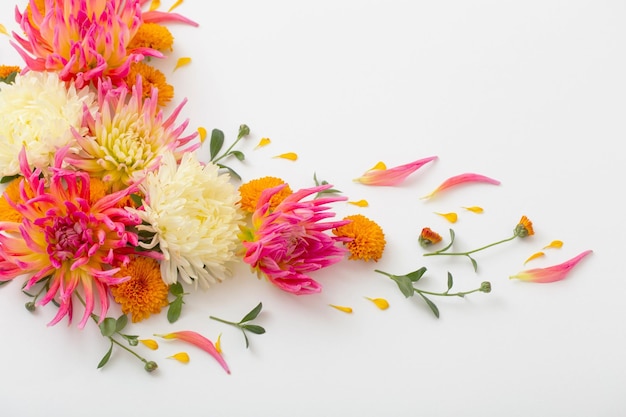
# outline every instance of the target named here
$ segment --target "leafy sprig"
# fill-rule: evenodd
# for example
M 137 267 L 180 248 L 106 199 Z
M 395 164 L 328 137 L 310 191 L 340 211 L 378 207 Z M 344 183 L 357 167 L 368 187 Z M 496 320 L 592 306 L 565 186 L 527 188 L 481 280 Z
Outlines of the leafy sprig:
M 174 323 L 178 320 L 180 316 L 182 311 L 182 307 L 184 303 L 184 295 L 188 295 L 184 291 L 181 283 L 177 282 L 169 286 L 169 292 L 175 297 L 174 300 L 169 303 L 167 314 L 167 318 L 170 323 Z
M 238 134 L 236 139 L 221 155 L 220 152 L 223 148 L 225 137 L 224 132 L 218 129 L 213 129 L 211 135 L 209 147 L 210 155 L 210 162 L 214 163 L 220 168 L 228 170 L 232 176 L 241 181 L 241 178 L 239 174 L 231 168 L 219 162 L 220 161 L 230 156 L 233 156 L 240 161 L 245 161 L 245 156 L 243 152 L 233 149 L 241 139 L 249 135 L 250 131 L 249 127 L 243 123 L 239 128 Z
M 325 194 L 336 194 L 341 193 L 343 192 L 339 190 L 334 188 L 328 188 L 330 189 L 323 190 L 317 193 L 315 198 L 317 198 L 322 195 Z M 330 183 L 324 180 L 320 181 L 317 177 L 315 172 L 313 178 L 316 186 L 324 185 L 328 185 Z
M 210 316 L 210 320 L 211 319 L 227 324 L 231 325 L 240 329 L 243 333 L 247 349 L 249 346 L 249 341 L 247 335 L 247 331 L 251 333 L 258 334 L 263 334 L 267 331 L 263 327 L 253 324 L 248 323 L 257 318 L 262 309 L 262 305 L 261 301 L 258 305 L 249 312 L 238 322 L 228 321 L 214 316 Z
M 395 275 L 376 269 L 375 272 L 385 275 L 395 281 L 399 288 L 406 298 L 418 294 L 426 303 L 435 316 L 439 319 L 440 315 L 439 310 L 435 303 L 427 296 L 460 297 L 462 298 L 466 295 L 476 292 L 490 293 L 491 289 L 491 285 L 489 281 L 482 282 L 480 287 L 472 290 L 460 292 L 451 292 L 454 282 L 452 274 L 448 271 L 447 284 L 447 289 L 442 292 L 432 292 L 417 288 L 413 285 L 422 278 L 427 270 L 426 266 L 404 275 Z

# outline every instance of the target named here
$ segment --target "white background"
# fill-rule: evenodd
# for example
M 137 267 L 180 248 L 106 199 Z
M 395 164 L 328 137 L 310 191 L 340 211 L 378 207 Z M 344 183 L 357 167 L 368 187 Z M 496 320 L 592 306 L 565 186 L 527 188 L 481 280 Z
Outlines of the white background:
M 180 118 L 190 118 L 190 127 L 222 128 L 230 144 L 242 122 L 250 125 L 251 135 L 240 146 L 247 161 L 227 161 L 247 180 L 267 175 L 281 176 L 295 189 L 313 185 L 313 174 L 336 185 L 351 201 L 365 199 L 371 204 L 366 209 L 340 202 L 332 207 L 338 216 L 361 213 L 381 224 L 388 242 L 380 262 L 345 261 L 313 275 L 325 286 L 322 294 L 298 297 L 281 292 L 240 265 L 233 278 L 209 290 L 188 295 L 181 320 L 171 326 L 162 314 L 128 329 L 142 337 L 177 330 L 195 330 L 214 340 L 222 332 L 222 348 L 233 373 L 227 376 L 209 355 L 175 341 L 161 341 L 157 352 L 140 347 L 137 352 L 160 363 L 158 372 L 147 374 L 136 359 L 117 348 L 105 369 L 95 367 L 109 346 L 94 325 L 81 331 L 72 325 L 45 326 L 55 312 L 52 306 L 28 314 L 18 281 L 1 288 L 0 413 L 6 417 L 50 415 L 235 416 L 625 416 L 626 355 L 624 249 L 624 152 L 626 96 L 626 4 L 622 1 L 328 1 L 249 1 L 209 2 L 188 0 L 175 11 L 195 19 L 201 26 L 169 25 L 175 37 L 174 51 L 160 66 L 176 89 L 176 102 L 189 98 Z M 478 274 L 464 258 L 424 258 L 416 239 L 422 227 L 431 227 L 446 237 L 451 226 L 457 234 L 456 249 L 466 250 L 510 236 L 522 214 L 532 219 L 536 234 L 476 254 Z M 465 298 L 434 299 L 442 313 L 437 321 L 419 298 L 405 299 L 392 281 L 372 270 L 403 274 L 427 265 L 423 288 L 444 291 L 447 271 L 455 276 L 455 289 L 466 290 L 491 280 L 494 292 L 473 294 Z M 390 167 L 433 155 L 440 157 L 395 187 L 369 187 L 351 181 L 381 159 Z M 593 250 L 564 281 L 540 286 L 507 279 L 523 269 L 558 264 L 589 248 Z M 251 335 L 248 350 L 239 331 L 208 319 L 211 314 L 236 321 L 260 301 L 265 307 L 256 322 L 268 330 L 264 336 Z M 467 184 L 429 201 L 419 199 L 448 177 L 471 171 L 501 180 L 502 185 Z M 546 250 L 546 256 L 524 265 L 526 258 L 556 238 L 564 242 L 563 248 Z M 0 51 L 3 64 L 23 64 L 4 40 Z M 392 306 L 386 311 L 379 310 L 363 297 L 385 297 Z M 182 350 L 189 352 L 192 361 L 186 366 L 166 357 Z M 12 7 L 6 2 L 1 24 L 13 30 Z M 459 221 L 454 226 L 433 212 L 458 212 Z M 177 57 L 190 56 L 193 63 L 173 72 Z M 297 162 L 273 158 L 284 151 L 300 154 Z M 328 307 L 328 303 L 352 306 L 351 316 Z M 483 206 L 484 214 L 472 214 L 460 206 Z M 273 141 L 266 148 L 253 149 L 262 136 Z

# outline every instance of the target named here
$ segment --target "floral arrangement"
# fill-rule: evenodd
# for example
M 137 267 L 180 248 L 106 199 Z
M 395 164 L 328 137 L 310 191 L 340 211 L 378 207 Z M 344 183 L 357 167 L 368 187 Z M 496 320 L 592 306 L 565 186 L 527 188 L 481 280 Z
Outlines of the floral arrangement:
M 184 297 L 189 291 L 206 290 L 231 276 L 234 264 L 244 262 L 255 275 L 282 291 L 295 295 L 313 295 L 323 290 L 314 272 L 339 262 L 357 261 L 375 264 L 383 255 L 388 237 L 375 221 L 359 213 L 338 219 L 331 206 L 349 199 L 331 184 L 314 178 L 310 188 L 294 190 L 281 178 L 263 176 L 245 181 L 225 161 L 229 158 L 244 162 L 246 156 L 235 147 L 251 134 L 248 126 L 241 125 L 236 139 L 226 150 L 224 132 L 197 127 L 189 132 L 189 120 L 181 121 L 186 99 L 173 108 L 174 88 L 151 62 L 166 58 L 174 42 L 169 24 L 198 25 L 191 20 L 173 11 L 180 1 L 167 11 L 158 11 L 159 2 L 143 0 L 30 0 L 14 12 L 22 33 L 10 33 L 0 27 L 24 61 L 21 65 L 0 65 L 0 176 L 5 188 L 0 203 L 0 284 L 21 281 L 28 311 L 52 304 L 57 311 L 49 326 L 65 321 L 71 325 L 77 313 L 79 329 L 95 323 L 110 345 L 97 367 L 106 366 L 116 347 L 133 354 L 150 373 L 158 368 L 157 362 L 144 358 L 133 348 L 141 344 L 156 350 L 158 341 L 140 337 L 128 328 L 164 312 L 172 324 L 184 313 Z M 467 258 L 477 272 L 476 253 L 497 245 L 534 236 L 533 222 L 522 214 L 510 237 L 470 250 L 455 249 L 455 230 L 450 229 L 447 245 L 440 233 L 426 226 L 415 234 L 425 257 L 459 256 Z M 491 293 L 490 281 L 470 290 L 455 291 L 453 275 L 448 273 L 444 291 L 434 292 L 417 286 L 428 270 L 424 267 L 403 274 L 371 269 L 394 282 L 405 297 L 419 296 L 437 318 L 440 313 L 434 297 L 462 297 L 476 292 Z M 354 180 L 365 186 L 395 186 L 438 157 L 431 156 L 388 169 L 382 161 Z M 562 280 L 592 250 L 585 250 L 562 264 L 522 271 L 510 277 L 539 284 Z M 230 374 L 219 339 L 213 341 L 192 329 L 153 335 L 188 343 L 208 352 Z M 474 172 L 452 176 L 422 199 L 430 199 L 461 186 L 480 183 L 497 187 L 500 181 Z M 247 347 L 249 334 L 264 334 L 266 328 L 254 323 L 264 307 L 261 302 L 238 321 L 211 316 L 213 320 L 241 329 Z M 198 152 L 208 140 L 210 159 L 202 162 Z M 451 223 L 457 222 L 457 213 L 436 213 Z M 384 298 L 372 300 L 382 310 L 390 305 Z M 172 358 L 188 363 L 189 355 L 182 351 Z M 561 241 L 553 241 L 543 249 L 562 247 Z M 545 254 L 542 250 L 528 257 L 527 263 Z M 296 153 L 285 153 L 279 157 L 296 160 Z M 483 208 L 472 206 L 465 209 L 480 214 Z M 271 140 L 262 137 L 257 146 L 266 146 Z M 351 307 L 332 305 L 349 314 Z M 365 208 L 367 200 L 352 203 Z M 176 66 L 189 63 L 184 57 Z

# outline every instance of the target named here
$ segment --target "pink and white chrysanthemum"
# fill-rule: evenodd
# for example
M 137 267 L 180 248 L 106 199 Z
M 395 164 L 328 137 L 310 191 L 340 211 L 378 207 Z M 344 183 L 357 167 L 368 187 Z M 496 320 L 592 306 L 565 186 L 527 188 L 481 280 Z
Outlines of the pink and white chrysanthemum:
M 75 134 L 80 152 L 66 157 L 66 162 L 80 170 L 87 172 L 92 176 L 102 179 L 113 191 L 120 190 L 141 179 L 149 172 L 157 168 L 163 155 L 172 151 L 179 162 L 184 153 L 193 151 L 202 145 L 199 140 L 193 141 L 198 135 L 197 131 L 185 137 L 183 133 L 189 123 L 188 119 L 179 125 L 175 125 L 176 119 L 187 100 L 182 101 L 165 121 L 162 110 L 158 107 L 158 90 L 153 87 L 150 97 L 144 99 L 141 81 L 139 77 L 130 94 L 125 88 L 109 89 L 101 83 L 98 89 L 98 101 L 100 109 L 95 115 L 85 110 L 83 124 L 88 127 L 88 132 L 84 135 Z
M 26 8 L 21 12 L 16 6 L 15 17 L 23 32 L 23 36 L 14 32 L 13 37 L 15 41 L 13 45 L 23 58 L 28 69 L 36 71 L 56 71 L 64 81 L 74 80 L 78 88 L 108 78 L 114 86 L 124 85 L 124 79 L 128 74 L 131 63 L 143 60 L 145 56 L 164 57 L 160 52 L 150 48 L 139 48 L 128 51 L 127 47 L 141 24 L 145 22 L 154 22 L 173 21 L 196 25 L 198 24 L 175 13 L 151 12 L 142 13 L 141 7 L 145 0 L 30 0 Z
M 305 197 L 333 187 L 329 184 L 300 190 L 285 198 L 274 210 L 270 210 L 270 199 L 286 185 L 282 185 L 264 190 L 259 199 L 256 211 L 252 214 L 252 227 L 243 229 L 240 237 L 245 250 L 244 260 L 259 276 L 264 276 L 271 282 L 282 290 L 299 295 L 321 292 L 321 285 L 309 276 L 309 273 L 336 263 L 344 257 L 347 249 L 337 244 L 347 239 L 329 235 L 326 231 L 346 224 L 350 221 L 321 221 L 334 216 L 329 210 L 328 204 L 339 201 L 345 201 L 346 197 L 325 197 L 302 201 Z
M 23 216 L 22 223 L 0 221 L 0 281 L 7 281 L 22 275 L 29 275 L 24 289 L 29 289 L 38 283 L 49 279 L 47 292 L 37 303 L 44 306 L 53 300 L 59 304 L 58 312 L 48 325 L 54 325 L 67 315 L 71 323 L 75 294 L 80 293 L 84 302 L 84 313 L 78 327 L 84 327 L 94 310 L 97 298 L 100 305 L 100 321 L 106 316 L 109 304 L 108 286 L 124 282 L 129 277 L 114 277 L 119 265 L 128 263 L 130 254 L 136 254 L 137 234 L 129 230 L 141 222 L 140 218 L 117 206 L 120 200 L 132 192 L 132 188 L 108 195 L 90 205 L 90 181 L 87 173 L 70 171 L 60 168 L 64 151 L 59 153 L 48 185 L 42 180 L 38 169 L 31 172 L 24 151 L 20 155 L 20 163 L 24 178 L 20 189 L 22 202 L 10 202 Z M 32 191 L 32 198 L 25 190 L 26 183 Z

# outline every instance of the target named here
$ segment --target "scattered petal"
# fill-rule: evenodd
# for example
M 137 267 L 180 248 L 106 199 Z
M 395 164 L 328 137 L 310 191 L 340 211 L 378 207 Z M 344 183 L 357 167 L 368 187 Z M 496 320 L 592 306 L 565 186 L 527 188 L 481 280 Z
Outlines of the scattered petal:
M 537 268 L 523 271 L 515 275 L 508 277 L 511 279 L 518 279 L 525 281 L 539 283 L 549 283 L 562 280 L 566 277 L 570 270 L 575 266 L 586 256 L 592 252 L 592 250 L 586 250 L 575 257 L 563 263 L 545 268 Z
M 168 10 L 168 12 L 170 12 L 179 6 L 183 3 L 183 0 L 177 0 Z
M 262 137 L 259 142 L 255 148 L 255 149 L 258 148 L 263 147 L 271 143 L 271 139 L 266 137 Z
M 369 205 L 368 201 L 361 199 L 363 200 L 355 201 L 348 201 L 348 203 L 359 207 L 368 207 Z
M 552 248 L 560 248 L 563 246 L 563 242 L 559 240 L 553 240 L 550 244 L 544 247 L 543 249 Z
M 285 153 L 275 156 L 275 158 L 280 158 L 287 159 L 292 161 L 296 161 L 298 158 L 297 154 L 292 152 L 287 152 L 289 153 Z
M 352 313 L 353 311 L 353 309 L 351 307 L 341 306 L 330 304 L 328 305 L 340 311 L 347 313 Z
M 151 339 L 140 339 L 139 342 L 140 342 L 144 345 L 150 349 L 154 350 L 158 349 L 158 344 L 155 340 Z
M 215 358 L 225 371 L 229 374 L 231 373 L 227 364 L 221 355 L 210 340 L 196 332 L 192 331 L 179 331 L 161 335 L 157 334 L 154 335 L 166 339 L 177 339 L 191 344 L 205 351 Z
M 204 142 L 207 136 L 207 132 L 206 128 L 202 127 L 198 127 L 197 132 L 198 130 L 200 140 L 202 144 Z
M 160 0 L 152 0 L 150 6 L 149 5 L 149 10 L 152 11 L 157 10 L 160 6 Z
M 221 354 L 222 353 L 221 344 L 221 339 L 222 333 L 220 333 L 216 341 L 215 346 L 216 351 Z
M 500 181 L 487 177 L 483 175 L 472 173 L 464 173 L 450 178 L 446 180 L 442 183 L 433 191 L 429 194 L 425 196 L 421 197 L 421 199 L 427 199 L 432 197 L 436 194 L 440 192 L 450 188 L 464 183 L 473 182 L 489 183 L 490 184 L 499 185 Z
M 7 30 L 4 25 L 0 24 L 0 33 L 8 36 L 9 35 Z
M 461 207 L 469 211 L 476 213 L 483 213 L 484 209 L 482 207 L 476 206 L 472 206 L 468 207 Z
M 525 264 L 532 260 L 536 259 L 545 255 L 545 253 L 541 251 L 540 251 L 533 254 L 524 261 L 524 265 Z
M 177 63 L 174 69 L 174 71 L 179 68 L 183 66 L 185 66 L 191 63 L 191 58 L 189 57 L 182 57 L 177 60 Z
M 359 182 L 367 185 L 380 186 L 390 186 L 399 184 L 407 178 L 410 174 L 414 172 L 422 166 L 427 163 L 437 159 L 437 156 L 432 156 L 392 168 L 387 169 L 384 163 L 380 162 L 375 166 L 366 172 L 360 177 L 354 179 L 355 182 Z
M 438 213 L 436 212 L 434 213 L 443 217 L 448 221 L 451 223 L 455 223 L 458 219 L 457 213 L 453 212 L 447 213 Z
M 374 298 L 364 297 L 367 299 L 373 302 L 378 308 L 382 310 L 386 310 L 389 306 L 389 305 L 388 301 L 382 298 Z
M 190 359 L 188 354 L 185 352 L 179 352 L 167 358 L 178 360 L 176 361 L 178 361 L 182 363 L 188 363 Z

